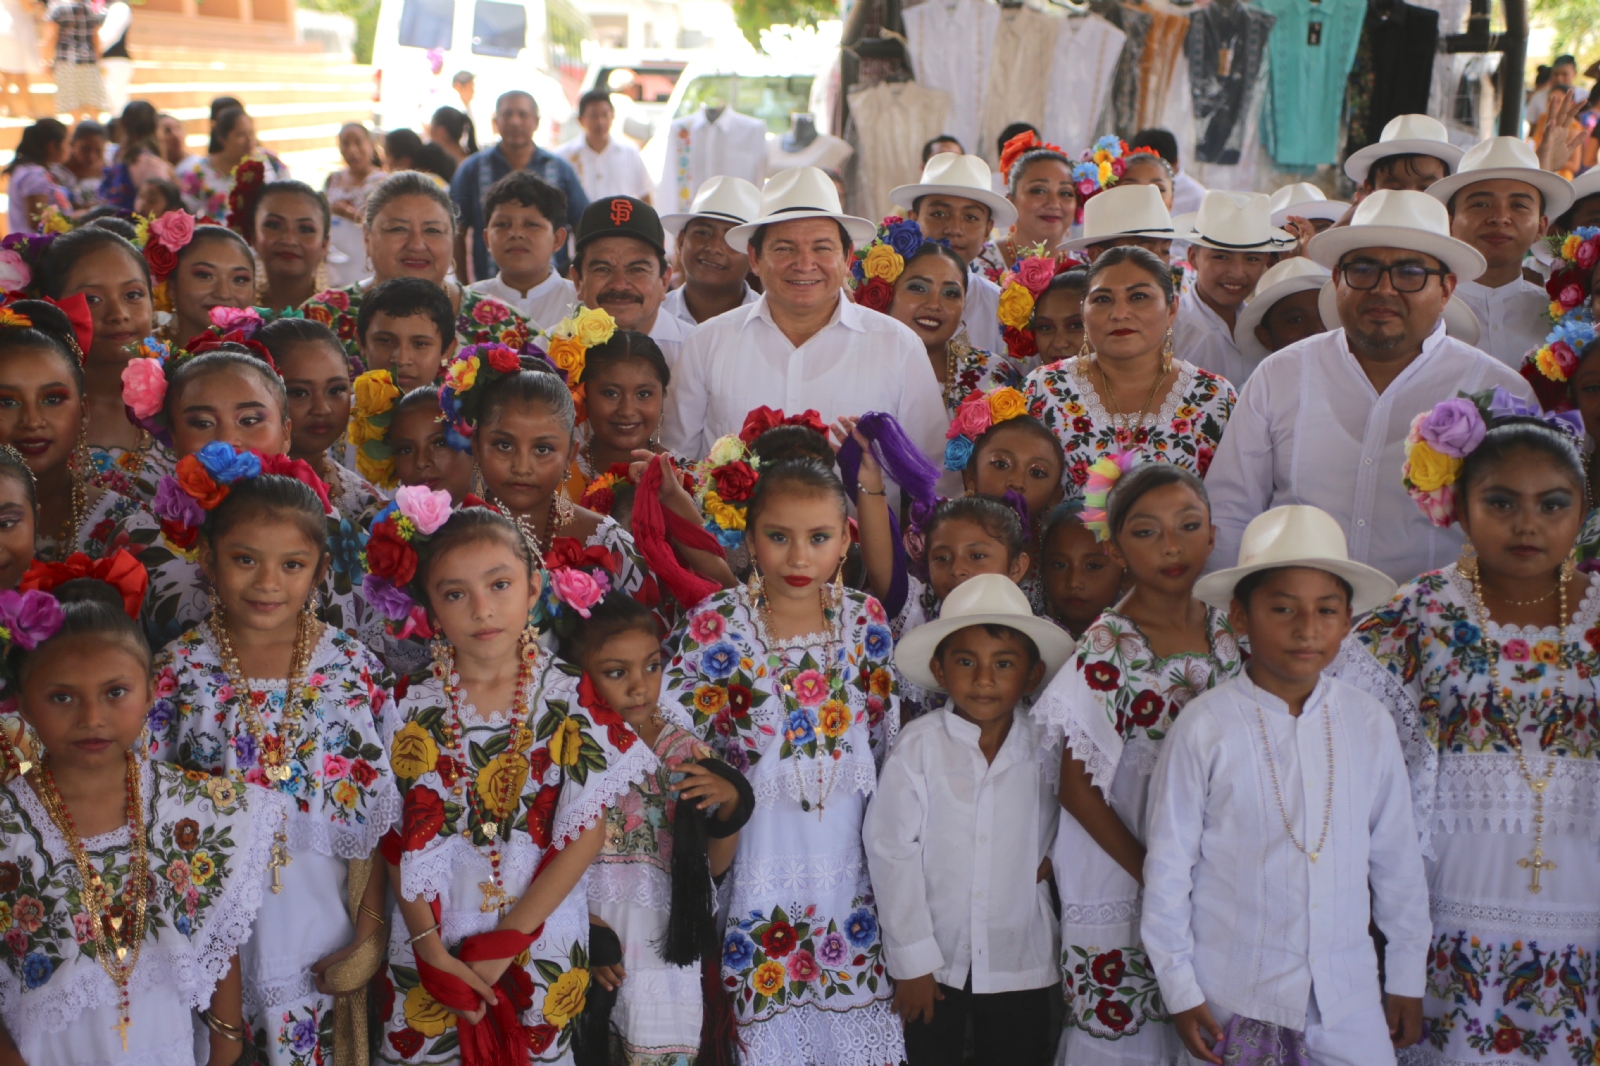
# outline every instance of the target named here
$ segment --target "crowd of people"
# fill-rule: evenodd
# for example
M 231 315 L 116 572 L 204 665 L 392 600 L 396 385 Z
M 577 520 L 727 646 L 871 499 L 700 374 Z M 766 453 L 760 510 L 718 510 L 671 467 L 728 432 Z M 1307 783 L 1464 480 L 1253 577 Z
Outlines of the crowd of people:
M 660 214 L 627 152 L 612 152 L 604 93 L 579 103 L 585 136 L 558 154 L 536 147 L 533 97 L 510 91 L 496 101 L 493 145 L 441 110 L 426 142 L 345 126 L 341 168 L 318 191 L 263 149 L 239 100 L 215 101 L 208 153 L 186 156 L 182 126 L 135 100 L 106 128 L 39 120 L 11 164 L 0 342 L 0 1063 L 459 1063 L 1169 1066 L 1600 1062 L 1600 513 L 1590 484 L 1600 426 L 1600 170 L 1564 175 L 1564 145 L 1495 136 L 1463 152 L 1430 117 L 1404 114 L 1348 162 L 1351 204 L 1296 183 L 1268 196 L 1186 188 L 1162 130 L 1069 151 L 1009 129 L 1001 174 L 941 136 L 883 220 L 848 214 L 835 177 L 811 167 L 705 181 L 685 212 Z M 360 227 L 360 279 L 328 281 L 334 216 Z M 1552 129 L 1577 105 L 1551 96 Z

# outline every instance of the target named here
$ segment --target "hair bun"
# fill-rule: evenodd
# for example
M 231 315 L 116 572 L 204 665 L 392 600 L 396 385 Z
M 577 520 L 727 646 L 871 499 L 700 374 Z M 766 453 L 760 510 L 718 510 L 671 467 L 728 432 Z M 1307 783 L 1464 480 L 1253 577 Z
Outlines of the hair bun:
M 64 311 L 55 304 L 43 300 L 23 299 L 6 305 L 6 309 L 31 321 L 32 327 L 59 337 L 64 347 L 70 351 L 76 346 L 76 337 L 70 320 Z
M 50 590 L 52 595 L 64 606 L 77 603 L 95 603 L 113 608 L 120 613 L 124 611 L 123 597 L 115 587 L 100 578 L 82 577 L 69 580 Z

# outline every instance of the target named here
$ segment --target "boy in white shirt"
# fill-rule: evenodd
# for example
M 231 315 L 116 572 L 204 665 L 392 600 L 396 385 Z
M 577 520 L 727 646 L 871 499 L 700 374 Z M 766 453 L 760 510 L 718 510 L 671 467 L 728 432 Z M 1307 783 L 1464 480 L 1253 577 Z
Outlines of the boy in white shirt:
M 946 598 L 941 617 L 906 634 L 896 650 L 896 664 L 907 679 L 929 690 L 948 691 L 950 704 L 905 726 L 885 765 L 866 815 L 863 836 L 891 976 L 896 979 L 895 1006 L 903 1018 L 909 1066 L 962 1066 L 967 1018 L 972 1018 L 979 1066 L 1044 1066 L 1050 1055 L 1049 996 L 1057 981 L 1058 926 L 1050 904 L 1045 858 L 1055 836 L 1059 805 L 1037 751 L 1041 735 L 1018 704 L 1059 670 L 1074 649 L 1070 635 L 1032 614 L 1027 596 L 1004 574 L 971 577 Z
M 1237 567 L 1203 577 L 1194 594 L 1213 606 L 1228 608 L 1233 629 L 1249 639 L 1252 656 L 1244 674 L 1191 701 L 1168 735 L 1152 781 L 1141 936 L 1179 1036 L 1195 1063 L 1269 1062 L 1309 1066 L 1393 1066 L 1396 1050 L 1420 1039 L 1425 962 L 1431 937 L 1427 884 L 1411 807 L 1410 786 L 1395 725 L 1383 704 L 1323 672 L 1337 655 L 1353 616 L 1387 602 L 1397 587 L 1385 574 L 1349 560 L 1343 532 L 1332 516 L 1314 507 L 1295 505 L 1271 509 L 1246 527 Z M 1387 939 L 1383 995 L 1369 925 L 1374 920 Z
M 578 301 L 574 284 L 554 272 L 552 264 L 555 253 L 566 246 L 568 235 L 567 198 L 561 190 L 526 171 L 515 171 L 495 182 L 486 195 L 484 212 L 487 222 L 484 237 L 492 260 L 499 270 L 497 276 L 471 284 L 470 290 L 486 294 L 523 313 L 539 330 L 547 330 L 566 317 Z

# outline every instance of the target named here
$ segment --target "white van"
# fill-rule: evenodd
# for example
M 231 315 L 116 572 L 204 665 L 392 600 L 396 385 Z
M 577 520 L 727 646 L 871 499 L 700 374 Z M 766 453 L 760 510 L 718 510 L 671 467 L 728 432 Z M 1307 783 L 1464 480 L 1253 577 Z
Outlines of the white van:
M 491 121 L 496 97 L 512 88 L 530 92 L 539 104 L 542 125 L 536 139 L 547 147 L 557 126 L 570 120 L 572 109 L 570 90 L 575 89 L 585 73 L 580 44 L 593 33 L 588 19 L 571 0 L 381 0 L 373 53 L 376 83 L 376 120 L 381 129 L 410 128 L 422 131 L 433 111 L 442 106 L 463 107 L 450 81 L 458 71 L 471 71 L 476 79 L 471 113 L 481 146 L 494 141 Z

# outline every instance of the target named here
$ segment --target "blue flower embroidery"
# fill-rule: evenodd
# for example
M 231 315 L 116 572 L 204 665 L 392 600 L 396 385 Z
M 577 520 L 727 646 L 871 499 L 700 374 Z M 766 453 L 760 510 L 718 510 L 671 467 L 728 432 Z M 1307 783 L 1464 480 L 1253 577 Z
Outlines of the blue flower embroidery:
M 33 952 L 26 956 L 23 962 L 22 971 L 25 987 L 30 990 L 38 988 L 48 982 L 52 975 L 54 968 L 50 959 L 41 953 Z
M 893 648 L 892 636 L 888 627 L 873 624 L 866 628 L 864 641 L 867 657 L 878 660 L 887 659 Z
M 735 931 L 730 933 L 725 940 L 723 959 L 723 966 L 729 970 L 741 971 L 748 967 L 752 961 L 755 948 L 753 941 L 743 933 Z
M 866 908 L 861 908 L 851 914 L 845 922 L 845 932 L 851 943 L 858 948 L 870 947 L 877 939 L 878 925 L 874 914 Z
M 710 678 L 720 680 L 729 677 L 738 666 L 739 658 L 738 651 L 731 643 L 720 641 L 706 649 L 701 656 L 701 671 Z
M 791 744 L 797 747 L 813 744 L 816 739 L 813 724 L 809 715 L 803 710 L 790 711 L 787 724 Z

